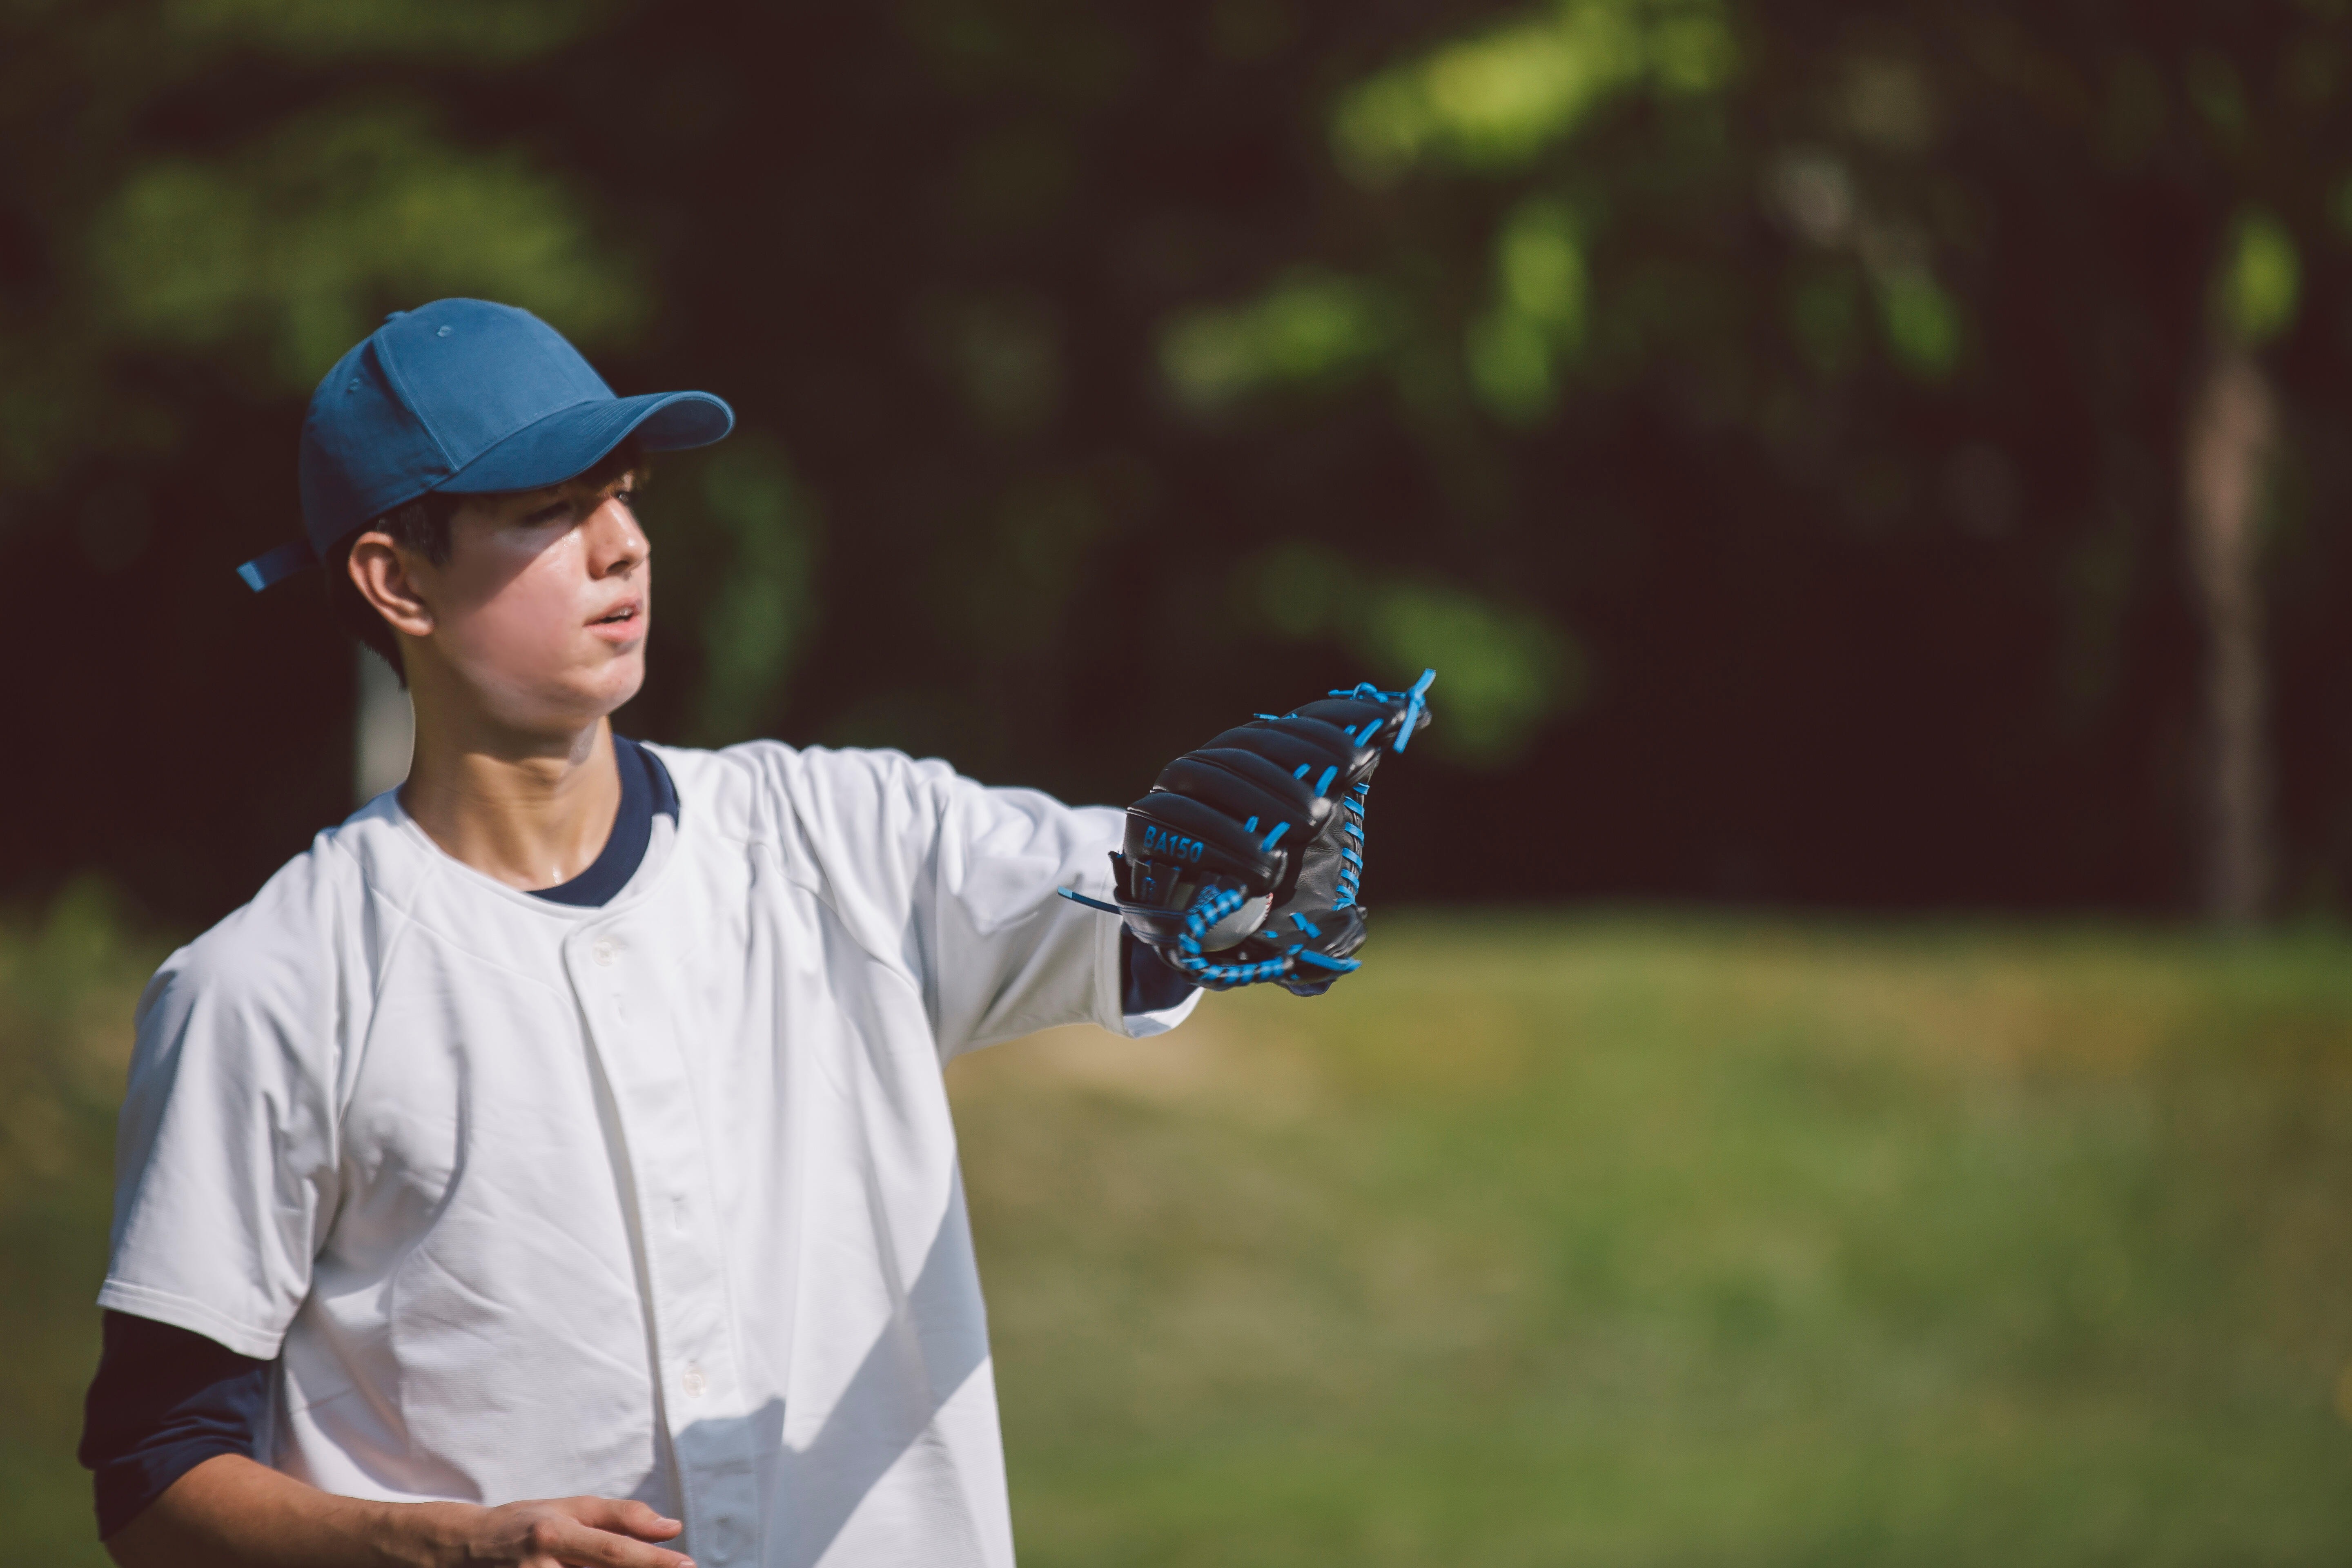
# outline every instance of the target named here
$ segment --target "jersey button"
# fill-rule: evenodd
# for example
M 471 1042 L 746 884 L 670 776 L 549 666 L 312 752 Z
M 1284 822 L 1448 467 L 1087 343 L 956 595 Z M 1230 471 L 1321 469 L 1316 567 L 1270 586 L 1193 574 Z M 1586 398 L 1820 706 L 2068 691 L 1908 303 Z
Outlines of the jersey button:
M 690 1364 L 685 1369 L 681 1381 L 682 1388 L 688 1397 L 699 1399 L 708 1390 L 708 1382 L 702 1370 L 696 1364 Z
M 614 961 L 619 950 L 617 945 L 611 938 L 600 938 L 593 944 L 591 950 L 594 963 L 601 966 L 610 966 Z

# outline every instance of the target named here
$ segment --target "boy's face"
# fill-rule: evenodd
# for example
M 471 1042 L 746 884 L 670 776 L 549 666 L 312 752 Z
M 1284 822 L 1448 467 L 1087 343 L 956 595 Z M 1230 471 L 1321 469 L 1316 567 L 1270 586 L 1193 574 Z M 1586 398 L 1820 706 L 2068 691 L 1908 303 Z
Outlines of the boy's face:
M 404 550 L 396 552 L 418 615 L 405 626 L 412 683 L 420 687 L 453 685 L 470 692 L 495 723 L 529 731 L 560 733 L 594 722 L 633 697 L 643 682 L 650 605 L 650 546 L 631 509 L 629 492 L 569 485 L 531 492 L 468 498 L 452 520 L 449 558 L 439 565 Z M 429 675 L 417 667 L 425 661 L 442 667 Z

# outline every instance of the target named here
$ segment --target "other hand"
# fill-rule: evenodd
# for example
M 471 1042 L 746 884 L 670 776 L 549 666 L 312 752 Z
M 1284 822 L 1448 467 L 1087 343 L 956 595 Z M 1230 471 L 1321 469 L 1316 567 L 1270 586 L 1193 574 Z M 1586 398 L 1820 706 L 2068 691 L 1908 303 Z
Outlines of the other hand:
M 688 1556 L 650 1543 L 676 1538 L 684 1526 L 640 1501 L 583 1496 L 564 1499 L 519 1501 L 492 1508 L 467 1507 L 458 1518 L 441 1521 L 451 1551 L 444 1560 L 455 1568 L 494 1564 L 542 1568 L 695 1568 Z

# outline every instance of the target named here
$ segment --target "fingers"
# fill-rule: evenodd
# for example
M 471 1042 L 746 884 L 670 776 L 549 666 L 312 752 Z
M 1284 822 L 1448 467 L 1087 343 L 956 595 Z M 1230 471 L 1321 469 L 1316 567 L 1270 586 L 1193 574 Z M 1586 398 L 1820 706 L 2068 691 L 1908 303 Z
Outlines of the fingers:
M 681 1521 L 665 1517 L 643 1501 L 633 1500 L 615 1500 L 598 1497 L 584 1497 L 570 1500 L 577 1506 L 573 1516 L 581 1522 L 601 1530 L 629 1535 L 644 1541 L 664 1541 L 673 1538 L 684 1529 Z
M 530 1543 L 533 1554 L 524 1560 L 532 1568 L 695 1568 L 691 1560 L 681 1553 L 571 1521 L 551 1519 L 533 1525 Z
M 530 1521 L 525 1532 L 523 1563 L 536 1568 L 694 1568 L 691 1559 L 678 1552 L 645 1542 L 648 1539 L 668 1539 L 683 1529 L 678 1521 L 667 1520 L 643 1503 L 583 1496 L 544 1505 Z

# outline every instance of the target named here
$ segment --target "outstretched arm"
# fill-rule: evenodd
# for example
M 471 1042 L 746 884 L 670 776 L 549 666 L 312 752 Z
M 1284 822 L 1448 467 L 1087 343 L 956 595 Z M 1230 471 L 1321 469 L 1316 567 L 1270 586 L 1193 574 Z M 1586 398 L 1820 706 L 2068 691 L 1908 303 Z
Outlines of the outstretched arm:
M 650 1543 L 673 1539 L 683 1527 L 641 1502 L 588 1497 L 516 1502 L 492 1508 L 456 1502 L 384 1503 L 331 1495 L 241 1456 L 220 1454 L 187 1471 L 153 1503 L 104 1542 L 120 1568 L 457 1568 L 500 1563 L 549 1568 L 693 1568 L 685 1555 Z

